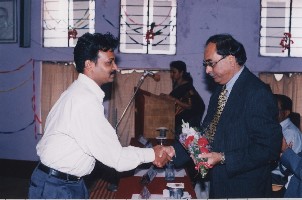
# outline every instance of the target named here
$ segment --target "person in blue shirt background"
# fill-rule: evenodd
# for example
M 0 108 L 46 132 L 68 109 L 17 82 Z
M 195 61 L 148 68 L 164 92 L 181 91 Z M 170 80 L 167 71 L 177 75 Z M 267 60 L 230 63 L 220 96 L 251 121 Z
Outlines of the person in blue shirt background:
M 299 185 L 297 182 L 297 176 L 291 174 L 295 174 L 295 170 L 292 169 L 298 169 L 291 167 L 296 166 L 301 158 L 297 155 L 302 149 L 302 133 L 297 126 L 295 126 L 289 117 L 292 112 L 292 100 L 285 95 L 279 94 L 275 94 L 278 103 L 278 107 L 279 111 L 278 120 L 282 128 L 282 131 L 286 145 L 291 150 L 286 150 L 282 156 L 283 162 L 281 159 L 281 164 L 277 168 L 272 171 L 272 183 L 285 186 L 279 191 L 279 196 L 274 197 L 283 197 L 283 195 L 286 197 L 300 197 L 302 196 L 297 194 L 302 192 L 295 191 Z M 293 177 L 293 176 L 295 177 L 291 184 L 290 181 Z M 298 181 L 301 177 L 299 176 Z M 289 168 L 285 169 L 284 167 Z

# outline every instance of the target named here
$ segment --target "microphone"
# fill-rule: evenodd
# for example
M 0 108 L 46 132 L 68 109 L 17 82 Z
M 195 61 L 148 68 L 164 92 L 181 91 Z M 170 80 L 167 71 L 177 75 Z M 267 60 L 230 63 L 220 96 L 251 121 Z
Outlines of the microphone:
M 160 75 L 156 73 L 154 73 L 151 71 L 145 70 L 144 75 L 145 76 L 149 76 L 153 78 L 156 82 L 160 81 Z

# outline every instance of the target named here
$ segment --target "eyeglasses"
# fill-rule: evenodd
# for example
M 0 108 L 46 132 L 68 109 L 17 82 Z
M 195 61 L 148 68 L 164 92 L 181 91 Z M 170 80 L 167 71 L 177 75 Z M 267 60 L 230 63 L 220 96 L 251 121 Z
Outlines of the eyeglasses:
M 205 67 L 209 66 L 213 68 L 217 63 L 218 63 L 222 60 L 228 56 L 224 55 L 222 58 L 215 62 L 209 61 L 207 61 L 203 60 L 203 67 L 207 68 Z

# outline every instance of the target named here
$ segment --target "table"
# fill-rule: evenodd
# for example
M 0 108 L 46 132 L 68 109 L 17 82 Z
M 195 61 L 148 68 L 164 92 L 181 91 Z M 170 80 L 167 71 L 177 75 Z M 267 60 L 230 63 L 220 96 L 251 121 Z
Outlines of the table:
M 139 183 L 142 177 L 137 176 L 133 176 L 134 174 L 134 169 L 131 176 L 122 176 L 120 179 L 119 185 L 116 194 L 115 198 L 120 199 L 131 199 L 132 195 L 135 194 L 139 194 L 143 188 L 143 185 Z M 167 189 L 166 185 L 168 182 L 166 181 L 164 177 L 155 177 L 147 186 L 147 188 L 150 192 L 152 194 L 162 194 L 164 189 Z M 179 182 L 184 183 L 185 187 L 184 191 L 187 191 L 192 197 L 192 199 L 196 199 L 196 195 L 190 179 L 188 175 L 183 177 L 175 177 L 174 183 L 178 183 Z M 131 139 L 130 145 L 139 146 L 136 139 Z M 142 167 L 146 168 L 145 164 L 137 168 Z M 157 141 L 152 140 L 151 139 L 152 144 Z
M 129 177 L 125 177 L 120 179 L 119 187 L 118 188 L 115 198 L 120 199 L 131 199 L 133 193 L 134 194 L 139 194 L 143 188 L 143 185 L 140 184 L 141 177 L 133 176 Z M 163 189 L 166 189 L 166 186 L 167 182 L 164 177 L 155 177 L 151 183 L 147 185 L 147 189 L 149 190 L 151 194 L 161 194 L 163 193 Z M 188 176 L 184 176 L 186 177 L 175 177 L 175 180 L 172 182 L 180 182 L 184 183 L 185 187 L 185 191 L 189 192 L 189 193 L 192 197 L 192 199 L 196 199 L 196 195 L 194 189 Z

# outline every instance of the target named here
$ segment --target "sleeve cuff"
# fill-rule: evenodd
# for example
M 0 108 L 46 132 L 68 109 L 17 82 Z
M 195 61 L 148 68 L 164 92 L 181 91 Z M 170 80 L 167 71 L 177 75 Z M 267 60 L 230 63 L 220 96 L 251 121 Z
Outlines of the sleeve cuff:
M 141 155 L 142 160 L 140 160 L 144 163 L 146 163 L 153 162 L 155 159 L 155 154 L 153 148 L 140 148 L 141 153 L 142 157 Z

